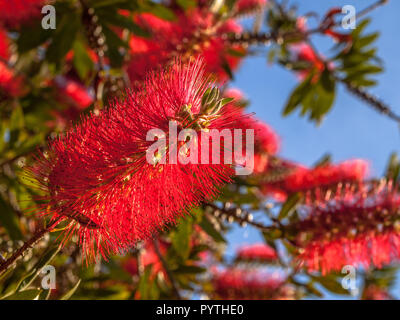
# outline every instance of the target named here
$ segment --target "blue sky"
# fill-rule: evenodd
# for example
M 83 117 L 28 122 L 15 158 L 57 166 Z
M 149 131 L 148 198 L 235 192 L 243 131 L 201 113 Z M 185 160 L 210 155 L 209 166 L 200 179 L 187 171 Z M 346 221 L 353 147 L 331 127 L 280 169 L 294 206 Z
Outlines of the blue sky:
M 389 155 L 394 151 L 400 152 L 400 130 L 398 125 L 393 121 L 381 115 L 345 91 L 343 87 L 339 87 L 333 109 L 326 117 L 322 124 L 318 126 L 295 113 L 285 119 L 280 115 L 287 98 L 297 83 L 297 79 L 293 74 L 279 66 L 271 66 L 267 64 L 266 55 L 255 57 L 250 57 L 246 59 L 236 74 L 232 87 L 240 88 L 251 102 L 249 111 L 255 112 L 257 116 L 272 126 L 281 135 L 282 143 L 281 156 L 309 165 L 314 164 L 324 153 L 330 153 L 335 162 L 353 158 L 362 158 L 371 161 L 371 176 L 381 176 L 385 168 Z M 372 31 L 380 30 L 381 35 L 377 43 L 379 48 L 378 54 L 384 63 L 384 73 L 374 78 L 379 81 L 379 85 L 369 90 L 390 105 L 395 112 L 400 114 L 400 44 L 398 32 L 400 28 L 400 1 L 391 0 L 387 5 L 376 10 L 370 14 L 372 22 L 367 30 Z M 301 15 L 311 11 L 317 12 L 321 17 L 329 8 L 351 4 L 359 11 L 375 1 L 373 0 L 344 1 L 334 0 L 317 1 L 313 0 L 288 2 L 297 5 Z M 250 243 L 261 240 L 257 232 L 249 229 L 241 229 L 235 227 L 229 237 L 232 242 L 227 255 L 233 254 L 233 250 L 241 243 L 246 242 Z M 327 42 L 316 37 L 314 42 L 317 47 L 325 49 Z

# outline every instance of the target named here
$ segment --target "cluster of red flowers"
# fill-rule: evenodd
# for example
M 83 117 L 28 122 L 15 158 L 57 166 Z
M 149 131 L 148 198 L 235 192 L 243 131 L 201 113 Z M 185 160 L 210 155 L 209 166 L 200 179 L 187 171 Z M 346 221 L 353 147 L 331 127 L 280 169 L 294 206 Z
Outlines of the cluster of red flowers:
M 243 14 L 255 11 L 256 10 L 258 10 L 262 8 L 266 5 L 268 1 L 266 0 L 240 0 L 235 3 L 235 6 L 238 13 Z
M 313 168 L 309 168 L 302 166 L 293 164 L 292 168 L 288 169 L 289 173 L 280 181 L 269 182 L 262 185 L 262 191 L 266 194 L 273 194 L 278 199 L 284 200 L 288 194 L 296 192 L 303 192 L 317 189 L 326 189 L 338 183 L 353 182 L 361 182 L 367 175 L 369 166 L 367 162 L 361 159 L 355 159 L 336 164 L 327 164 Z
M 41 7 L 45 4 L 46 0 L 0 0 L 0 24 L 8 28 L 15 28 L 19 27 L 23 23 L 31 22 L 30 21 L 32 18 L 40 16 L 41 11 Z
M 172 224 L 190 208 L 218 194 L 220 187 L 229 181 L 234 172 L 230 165 L 220 164 L 162 164 L 157 161 L 153 164 L 146 162 L 146 151 L 152 143 L 146 140 L 148 130 L 156 128 L 168 133 L 170 121 L 175 121 L 180 129 L 205 126 L 210 129 L 238 128 L 237 118 L 243 115 L 225 111 L 217 115 L 203 114 L 201 109 L 203 96 L 207 89 L 212 85 L 204 75 L 204 64 L 198 60 L 187 65 L 178 63 L 171 68 L 159 74 L 153 73 L 147 78 L 141 91 L 130 94 L 124 102 L 117 102 L 113 107 L 103 111 L 98 115 L 92 114 L 64 135 L 50 142 L 47 150 L 38 160 L 37 165 L 31 168 L 31 172 L 48 195 L 48 202 L 44 207 L 44 212 L 56 216 L 73 219 L 69 226 L 66 239 L 76 231 L 88 258 L 93 258 L 99 253 L 105 256 L 119 251 L 153 235 L 156 231 Z
M 22 91 L 22 77 L 16 76 L 14 71 L 8 65 L 8 61 L 10 57 L 9 46 L 9 42 L 7 34 L 5 30 L 0 28 L 0 90 L 1 94 L 12 97 L 15 97 L 20 95 Z
M 381 184 L 361 185 L 357 189 L 349 184 L 345 185 L 339 184 L 334 193 L 321 194 L 314 204 L 309 204 L 304 207 L 303 219 L 288 225 L 287 229 L 297 237 L 295 241 L 301 249 L 299 259 L 309 272 L 321 270 L 324 275 L 332 270 L 340 271 L 343 266 L 350 265 L 357 267 L 361 265 L 367 268 L 372 264 L 379 268 L 400 257 L 400 234 L 399 230 L 400 212 L 400 195 L 397 190 L 397 186 L 393 186 L 390 182 Z
M 272 262 L 277 261 L 278 257 L 275 250 L 269 246 L 263 243 L 256 243 L 249 245 L 243 246 L 238 249 L 236 254 L 236 258 L 238 261 L 261 262 Z
M 147 13 L 136 15 L 135 20 L 139 25 L 148 30 L 153 36 L 149 39 L 137 36 L 133 36 L 130 42 L 131 52 L 131 61 L 128 67 L 128 73 L 132 83 L 143 80 L 146 73 L 169 64 L 177 54 L 187 57 L 199 55 L 203 56 L 205 60 L 207 71 L 216 75 L 221 82 L 225 80 L 229 77 L 224 66 L 232 70 L 236 68 L 240 60 L 238 56 L 230 53 L 230 50 L 235 50 L 239 52 L 244 53 L 243 49 L 239 46 L 233 46 L 226 43 L 223 36 L 229 33 L 240 33 L 242 30 L 241 26 L 232 19 L 226 21 L 222 24 L 217 24 L 216 16 L 207 8 L 197 8 L 184 12 L 177 9 L 175 13 L 177 17 L 176 21 L 166 21 Z
M 277 300 L 286 300 L 294 298 L 294 292 L 289 286 L 285 284 L 285 278 L 276 274 L 270 274 L 257 271 L 252 271 L 244 269 L 234 268 L 233 268 L 215 272 L 212 281 L 215 290 L 213 293 L 215 298 L 227 300 Z

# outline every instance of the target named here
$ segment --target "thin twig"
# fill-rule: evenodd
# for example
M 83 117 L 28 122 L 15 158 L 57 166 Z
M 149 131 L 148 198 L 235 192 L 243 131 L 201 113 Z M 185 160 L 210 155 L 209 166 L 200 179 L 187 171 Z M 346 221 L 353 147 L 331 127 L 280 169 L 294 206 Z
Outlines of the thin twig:
M 12 254 L 12 256 L 0 264 L 0 274 L 7 270 L 11 265 L 24 255 L 26 251 L 34 246 L 42 237 L 53 229 L 60 222 L 60 218 L 53 220 L 49 225 L 39 230 L 17 250 Z
M 347 90 L 364 101 L 374 108 L 374 109 L 400 124 L 400 115 L 397 114 L 386 104 L 373 95 L 365 91 L 363 88 L 355 86 L 350 83 L 343 80 L 339 80 L 346 86 Z
M 178 288 L 177 284 L 174 277 L 169 269 L 168 265 L 167 264 L 160 251 L 157 238 L 153 240 L 153 244 L 155 251 L 155 252 L 163 267 L 171 283 L 172 288 L 175 296 L 178 300 L 181 300 L 181 297 Z
M 260 222 L 256 222 L 252 220 L 252 215 L 241 209 L 240 210 L 240 214 L 237 213 L 237 208 L 231 208 L 229 209 L 225 208 L 221 208 L 216 205 L 212 203 L 208 203 L 205 205 L 216 211 L 219 211 L 229 217 L 232 217 L 234 221 L 238 222 L 242 225 L 248 224 L 254 227 L 255 227 L 261 231 L 271 231 L 276 229 L 276 226 L 267 226 Z M 243 213 L 247 213 L 248 214 L 243 214 Z

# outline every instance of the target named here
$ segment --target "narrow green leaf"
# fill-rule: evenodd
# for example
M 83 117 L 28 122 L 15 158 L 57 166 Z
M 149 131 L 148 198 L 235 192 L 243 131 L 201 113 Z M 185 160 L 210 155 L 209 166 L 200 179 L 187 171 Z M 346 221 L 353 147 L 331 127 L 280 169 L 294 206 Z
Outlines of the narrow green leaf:
M 289 196 L 286 201 L 282 206 L 279 214 L 278 219 L 281 220 L 291 215 L 296 208 L 300 201 L 301 201 L 302 197 L 301 193 L 294 193 Z
M 71 298 L 78 288 L 81 282 L 81 280 L 80 278 L 76 284 L 75 284 L 73 288 L 72 288 L 61 297 L 60 300 L 69 300 Z

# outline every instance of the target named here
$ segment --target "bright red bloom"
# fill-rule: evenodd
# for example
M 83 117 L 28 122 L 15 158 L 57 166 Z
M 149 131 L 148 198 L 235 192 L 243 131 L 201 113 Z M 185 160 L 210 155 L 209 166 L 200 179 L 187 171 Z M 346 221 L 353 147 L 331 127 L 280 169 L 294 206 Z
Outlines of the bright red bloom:
M 376 285 L 369 285 L 364 289 L 362 299 L 365 300 L 392 300 L 392 298 L 386 288 L 383 288 Z
M 22 94 L 22 77 L 16 76 L 14 71 L 7 65 L 5 61 L 9 61 L 8 60 L 10 56 L 9 47 L 9 40 L 6 31 L 0 28 L 0 90 L 0 94 L 11 97 L 16 97 Z
M 7 34 L 5 30 L 1 29 L 0 30 L 0 58 L 7 60 L 9 57 L 9 42 Z
M 146 153 L 154 141 L 147 141 L 146 137 L 150 129 L 159 129 L 168 134 L 170 121 L 177 123 L 179 131 L 185 128 L 229 129 L 237 127 L 238 114 L 225 112 L 217 115 L 209 115 L 201 110 L 203 94 L 212 85 L 204 75 L 204 63 L 197 61 L 184 65 L 179 63 L 167 71 L 152 74 L 147 78 L 141 91 L 129 94 L 125 101 L 119 102 L 97 115 L 92 114 L 64 135 L 50 142 L 46 153 L 39 157 L 38 165 L 30 170 L 50 198 L 42 211 L 66 219 L 72 218 L 67 235 L 78 232 L 80 241 L 88 258 L 93 258 L 99 253 L 105 256 L 109 253 L 118 252 L 133 245 L 139 240 L 147 239 L 168 225 L 173 224 L 190 209 L 205 200 L 210 200 L 218 194 L 220 188 L 229 181 L 235 170 L 229 165 L 221 164 L 176 164 L 162 163 L 158 157 L 153 165 L 146 160 Z M 221 143 L 221 153 L 224 147 Z
M 60 76 L 55 79 L 55 84 L 58 89 L 58 94 L 59 98 L 66 102 L 68 104 L 80 110 L 85 109 L 93 103 L 94 99 L 93 97 L 83 85 L 71 79 L 68 79 Z
M 269 182 L 261 186 L 264 193 L 270 193 L 272 189 L 275 193 L 279 189 L 283 195 L 301 191 L 302 192 L 319 188 L 327 188 L 340 182 L 360 182 L 365 178 L 368 172 L 368 164 L 366 161 L 359 159 L 355 159 L 336 164 L 328 164 L 314 168 L 309 168 L 302 166 L 293 164 L 289 174 L 279 181 Z
M 22 94 L 22 78 L 15 75 L 13 70 L 9 68 L 6 64 L 1 61 L 0 62 L 0 92 L 5 95 L 12 97 L 16 97 Z
M 277 260 L 278 256 L 275 250 L 269 246 L 263 243 L 259 243 L 240 247 L 237 251 L 236 256 L 237 260 L 265 262 L 272 262 Z
M 45 4 L 46 0 L 0 0 L 0 23 L 10 28 L 14 28 L 19 27 L 21 23 L 25 23 L 29 22 L 33 19 L 39 17 L 41 13 L 41 7 Z
M 311 46 L 306 43 L 295 44 L 290 46 L 290 49 L 294 56 L 294 58 L 297 63 L 302 62 L 308 64 L 303 70 L 297 71 L 298 77 L 302 80 L 306 78 L 311 72 L 316 71 L 316 76 L 315 80 L 317 80 L 318 75 L 326 68 L 324 63 Z
M 152 33 L 152 38 L 146 39 L 135 36 L 131 39 L 130 44 L 132 52 L 132 58 L 128 68 L 128 73 L 132 83 L 141 82 L 148 71 L 157 69 L 166 64 L 170 63 L 178 53 L 188 57 L 199 54 L 204 57 L 206 64 L 207 71 L 216 75 L 220 81 L 226 80 L 228 76 L 223 65 L 227 64 L 232 70 L 237 68 L 240 58 L 229 53 L 229 49 L 234 49 L 244 54 L 242 47 L 228 45 L 221 37 L 227 33 L 239 33 L 243 29 L 233 20 L 228 20 L 215 30 L 214 25 L 214 15 L 208 10 L 195 9 L 185 13 L 176 11 L 177 21 L 166 21 L 147 13 L 141 14 L 136 16 L 136 22 Z
M 267 4 L 267 0 L 240 0 L 235 3 L 238 13 L 245 13 L 254 11 L 262 8 Z
M 153 241 L 147 240 L 143 245 L 143 249 L 140 250 L 140 256 L 139 260 L 140 260 L 141 267 L 145 268 L 151 265 L 152 269 L 151 277 L 154 278 L 157 274 L 161 272 L 165 276 L 165 272 L 162 263 L 159 258 L 154 247 Z M 138 267 L 136 258 L 132 257 L 124 261 L 122 265 L 125 270 L 132 275 L 138 275 Z M 170 245 L 169 243 L 159 240 L 155 240 L 159 242 L 158 243 L 160 252 L 163 256 L 165 256 Z
M 344 265 L 348 265 L 369 267 L 373 265 L 378 268 L 389 263 L 394 259 L 398 259 L 400 255 L 400 238 L 399 225 L 400 195 L 392 185 L 392 183 L 378 185 L 360 186 L 356 192 L 349 184 L 344 187 L 338 185 L 335 191 L 317 195 L 316 201 L 312 204 L 304 206 L 301 220 L 287 226 L 287 230 L 293 234 L 297 235 L 295 242 L 300 248 L 299 262 L 306 267 L 309 272 L 321 270 L 323 274 L 333 271 L 340 271 Z
M 232 268 L 219 272 L 215 272 L 212 282 L 215 290 L 213 298 L 228 300 L 234 299 L 243 300 L 284 300 L 293 299 L 293 291 L 289 286 L 285 285 L 285 279 L 279 275 L 268 274 L 253 270 Z

